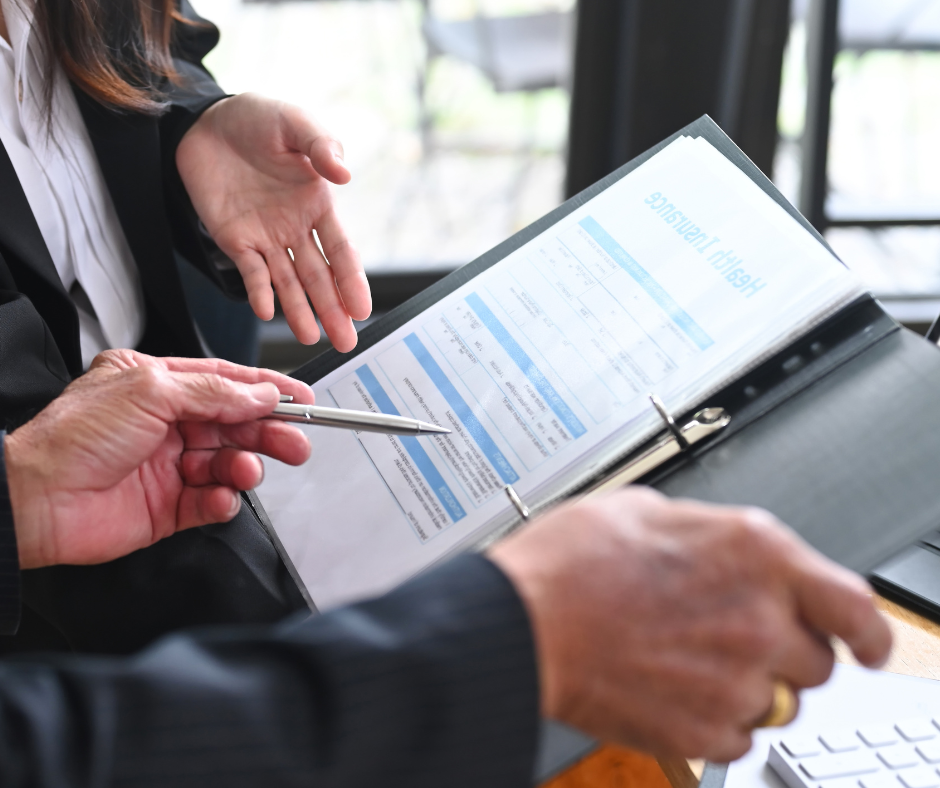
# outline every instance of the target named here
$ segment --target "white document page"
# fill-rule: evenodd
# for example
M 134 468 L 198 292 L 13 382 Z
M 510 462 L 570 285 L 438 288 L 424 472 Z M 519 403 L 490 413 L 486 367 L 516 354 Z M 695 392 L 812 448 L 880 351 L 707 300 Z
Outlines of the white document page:
M 647 394 L 655 391 L 676 414 L 705 403 L 704 399 L 858 295 L 861 289 L 847 269 L 742 172 L 704 140 L 683 137 L 550 228 L 313 386 L 319 405 L 402 414 L 450 427 L 451 435 L 414 438 L 308 427 L 314 455 L 304 467 L 292 468 L 270 461 L 258 495 L 313 601 L 321 610 L 388 589 L 513 518 L 503 487 L 511 483 L 523 499 L 535 505 L 662 430 Z

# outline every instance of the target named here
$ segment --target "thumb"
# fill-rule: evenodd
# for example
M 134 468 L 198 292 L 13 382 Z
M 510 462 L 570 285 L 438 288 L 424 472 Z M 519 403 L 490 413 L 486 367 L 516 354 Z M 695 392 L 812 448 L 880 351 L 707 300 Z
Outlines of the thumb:
M 344 162 L 344 150 L 342 144 L 337 140 L 329 136 L 321 136 L 314 139 L 304 151 L 309 158 L 315 170 L 326 179 L 336 184 L 341 185 L 348 183 L 351 179 L 351 174 Z
M 221 485 L 212 485 L 198 488 L 188 486 L 183 489 L 178 503 L 176 531 L 209 524 L 227 522 L 235 517 L 241 506 L 241 499 L 238 491 Z
M 329 181 L 341 185 L 349 182 L 352 176 L 344 162 L 344 149 L 341 143 L 313 121 L 299 108 L 291 107 L 284 114 L 284 133 L 289 145 L 307 156 L 317 173 Z

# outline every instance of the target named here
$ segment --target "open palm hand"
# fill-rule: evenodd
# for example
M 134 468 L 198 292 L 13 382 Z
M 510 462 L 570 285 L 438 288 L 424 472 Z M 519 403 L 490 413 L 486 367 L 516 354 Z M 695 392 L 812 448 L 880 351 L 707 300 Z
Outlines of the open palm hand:
M 356 332 L 351 320 L 364 320 L 371 312 L 371 295 L 358 253 L 348 239 L 334 209 L 330 183 L 345 184 L 351 177 L 342 160 L 342 146 L 296 107 L 249 93 L 222 100 L 208 109 L 182 139 L 176 153 L 177 168 L 198 215 L 221 250 L 233 260 L 242 275 L 253 311 L 264 320 L 274 315 L 273 285 L 292 331 L 306 345 L 318 341 L 319 331 L 307 295 L 334 347 L 345 352 L 356 346 Z

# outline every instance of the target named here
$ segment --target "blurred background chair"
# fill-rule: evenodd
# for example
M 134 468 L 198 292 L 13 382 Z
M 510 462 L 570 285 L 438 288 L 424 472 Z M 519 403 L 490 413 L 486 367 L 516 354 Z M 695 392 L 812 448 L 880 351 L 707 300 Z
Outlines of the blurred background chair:
M 471 19 L 453 21 L 439 18 L 433 14 L 433 0 L 424 0 L 425 15 L 422 24 L 422 31 L 429 48 L 428 58 L 447 55 L 463 60 L 479 68 L 493 84 L 498 92 L 538 90 L 566 85 L 570 74 L 570 40 L 573 14 L 569 11 L 509 16 L 487 16 L 478 4 Z
M 421 128 L 426 145 L 434 123 L 433 110 L 427 103 L 427 76 L 434 61 L 441 56 L 451 57 L 474 66 L 484 74 L 498 93 L 515 92 L 531 93 L 546 89 L 568 86 L 571 67 L 572 12 L 551 12 L 510 16 L 488 16 L 479 3 L 475 3 L 474 14 L 470 19 L 450 20 L 435 16 L 434 0 L 422 0 L 423 11 L 422 32 L 427 46 L 424 70 L 419 79 L 419 98 L 421 106 Z
M 497 13 L 499 3 L 472 0 L 469 17 L 453 18 L 440 15 L 436 0 L 421 0 L 421 31 L 425 45 L 425 55 L 417 75 L 418 125 L 420 131 L 422 160 L 410 181 L 404 185 L 388 220 L 390 227 L 400 223 L 400 216 L 420 192 L 435 206 L 434 218 L 448 234 L 460 232 L 459 222 L 447 208 L 448 201 L 439 171 L 447 165 L 440 161 L 442 154 L 459 154 L 473 156 L 516 156 L 517 162 L 503 194 L 509 227 L 521 226 L 522 201 L 538 152 L 538 96 L 544 91 L 567 88 L 570 83 L 573 12 L 552 10 L 508 15 Z M 509 141 L 443 134 L 439 121 L 443 113 L 435 104 L 430 87 L 436 64 L 447 59 L 473 67 L 483 76 L 497 94 L 518 94 L 524 101 L 524 126 L 521 136 Z

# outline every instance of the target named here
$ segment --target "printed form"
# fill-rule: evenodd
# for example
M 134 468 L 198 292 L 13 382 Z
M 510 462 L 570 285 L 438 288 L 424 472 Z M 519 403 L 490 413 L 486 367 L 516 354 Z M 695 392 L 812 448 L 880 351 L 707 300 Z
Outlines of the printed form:
M 411 416 L 451 428 L 450 435 L 407 437 L 308 427 L 314 455 L 304 467 L 292 468 L 270 461 L 258 494 L 286 550 L 316 605 L 322 609 L 391 588 L 512 516 L 504 488 L 508 484 L 533 503 L 601 461 L 615 458 L 661 429 L 647 395 L 656 391 L 672 411 L 683 412 L 859 294 L 860 288 L 845 267 L 746 176 L 705 141 L 682 138 L 549 229 L 315 385 L 317 404 Z

